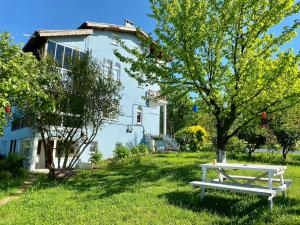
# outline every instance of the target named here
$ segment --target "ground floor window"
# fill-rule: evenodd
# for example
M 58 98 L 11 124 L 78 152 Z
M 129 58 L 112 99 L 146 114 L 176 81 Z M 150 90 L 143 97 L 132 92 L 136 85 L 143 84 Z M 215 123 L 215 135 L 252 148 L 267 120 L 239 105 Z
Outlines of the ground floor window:
M 137 110 L 136 119 L 136 123 L 138 124 L 142 124 L 142 107 L 139 106 Z
M 10 143 L 10 153 L 16 153 L 16 140 L 11 140 Z
M 25 139 L 21 141 L 21 148 L 20 155 L 27 159 L 30 157 L 31 141 L 31 139 Z
M 62 158 L 63 156 L 64 158 L 65 150 L 68 149 L 68 155 L 69 157 L 73 157 L 76 152 L 78 147 L 78 143 L 77 143 L 74 141 L 68 141 L 67 143 L 63 143 L 65 142 L 63 141 L 58 140 L 56 144 L 56 146 L 55 157 L 59 157 L 61 154 Z

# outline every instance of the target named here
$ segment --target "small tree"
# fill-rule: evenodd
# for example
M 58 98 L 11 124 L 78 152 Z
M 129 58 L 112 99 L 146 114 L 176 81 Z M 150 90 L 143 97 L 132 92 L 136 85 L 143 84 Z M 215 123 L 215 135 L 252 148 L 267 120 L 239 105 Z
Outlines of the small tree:
M 68 71 L 60 75 L 59 82 L 48 83 L 43 87 L 55 104 L 55 111 L 43 111 L 35 110 L 31 107 L 29 111 L 35 118 L 37 127 L 41 134 L 46 154 L 48 159 L 46 163 L 48 167 L 52 172 L 55 166 L 53 160 L 53 140 L 57 140 L 56 154 L 58 158 L 58 168 L 72 168 L 86 149 L 89 144 L 93 141 L 101 127 L 108 118 L 118 113 L 120 97 L 120 82 L 115 80 L 110 71 L 107 75 L 103 69 L 92 57 L 89 52 L 79 59 L 78 57 L 69 62 L 70 66 Z M 57 69 L 54 69 L 52 62 L 45 65 L 45 74 L 58 75 Z
M 282 148 L 282 153 L 284 160 L 286 160 L 287 154 L 290 152 L 294 151 L 297 143 L 300 139 L 300 135 L 298 131 L 293 130 L 281 129 L 277 129 L 279 130 L 275 130 L 274 134 L 275 134 L 278 141 Z
M 274 117 L 270 124 L 270 128 L 275 136 L 282 149 L 283 158 L 286 159 L 287 154 L 290 152 L 294 151 L 297 143 L 300 139 L 300 124 L 299 119 L 300 105 L 296 105 L 296 106 L 287 110 L 278 113 L 273 116 Z
M 253 124 L 252 126 L 248 126 L 244 128 L 241 129 L 238 133 L 238 138 L 243 139 L 247 142 L 247 148 L 249 157 L 251 157 L 253 152 L 261 146 L 265 144 L 267 139 L 268 133 L 267 129 L 262 127 L 259 127 L 258 124 Z

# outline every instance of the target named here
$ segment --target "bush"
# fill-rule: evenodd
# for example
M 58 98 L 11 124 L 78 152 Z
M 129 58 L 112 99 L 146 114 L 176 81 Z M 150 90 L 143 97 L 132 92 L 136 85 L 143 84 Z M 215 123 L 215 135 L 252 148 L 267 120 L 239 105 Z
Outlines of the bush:
M 203 148 L 203 144 L 207 141 L 208 137 L 208 135 L 206 131 L 202 126 L 196 125 L 194 126 L 187 127 L 181 129 L 175 133 L 175 138 L 180 147 L 181 151 L 189 151 L 194 152 L 202 149 Z
M 288 153 L 294 151 L 297 143 L 300 138 L 300 135 L 298 131 L 289 129 L 285 129 L 281 128 L 283 129 L 278 129 L 274 131 L 274 133 L 277 138 L 278 142 L 281 146 L 283 148 L 282 152 L 284 160 L 285 159 L 286 159 Z
M 239 154 L 240 153 L 244 153 L 246 152 L 247 142 L 246 143 L 244 139 L 239 139 L 239 138 L 235 136 L 230 139 L 229 140 L 226 147 L 227 152 L 233 155 Z
M 120 159 L 128 157 L 130 155 L 130 151 L 128 147 L 124 146 L 118 146 L 118 148 L 117 146 L 113 152 L 114 157 L 118 159 Z
M 11 179 L 13 176 L 11 172 L 4 170 L 0 170 L 0 181 L 1 179 L 6 180 Z
M 19 176 L 23 176 L 24 175 L 23 162 L 24 158 L 18 155 L 14 154 L 9 154 L 8 157 L 1 160 L 0 161 L 0 170 L 8 171 L 15 177 Z
M 89 161 L 94 164 L 96 164 L 100 162 L 103 158 L 103 155 L 101 151 L 95 151 L 97 152 L 93 152 L 90 157 Z
M 149 151 L 148 145 L 147 147 L 145 144 L 141 144 L 137 146 L 135 146 L 131 149 L 131 153 L 135 155 L 147 155 Z

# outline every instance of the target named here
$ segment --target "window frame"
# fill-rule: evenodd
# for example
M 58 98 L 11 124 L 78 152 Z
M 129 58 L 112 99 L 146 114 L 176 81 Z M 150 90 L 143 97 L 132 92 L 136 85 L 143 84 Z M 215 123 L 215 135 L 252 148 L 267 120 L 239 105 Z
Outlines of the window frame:
M 30 153 L 32 146 L 32 140 L 29 138 L 24 138 L 26 139 L 22 139 L 20 142 L 20 150 L 19 155 L 25 157 L 25 159 L 29 159 L 30 157 Z M 30 144 L 26 147 L 28 148 L 26 153 L 25 150 L 23 147 L 24 147 L 24 143 L 26 143 L 26 142 Z
M 62 61 L 60 69 L 68 70 L 69 69 L 64 67 L 65 61 L 65 56 L 66 48 L 68 48 L 72 50 L 71 56 L 71 60 L 72 60 L 74 52 L 78 52 L 79 59 L 82 55 L 87 53 L 87 51 L 79 49 L 75 47 L 70 46 L 63 44 L 55 42 L 51 40 L 47 40 L 47 47 L 46 51 L 45 51 L 48 56 L 49 52 L 48 49 L 49 51 L 48 45 L 49 47 L 49 42 L 56 44 L 55 45 L 55 50 L 53 58 L 54 58 L 57 63 L 56 55 L 57 57 L 57 51 L 58 45 L 63 47 L 63 54 Z M 51 53 L 50 55 L 52 56 Z
M 140 106 L 139 105 L 136 111 L 136 124 L 141 125 L 143 122 L 143 108 Z

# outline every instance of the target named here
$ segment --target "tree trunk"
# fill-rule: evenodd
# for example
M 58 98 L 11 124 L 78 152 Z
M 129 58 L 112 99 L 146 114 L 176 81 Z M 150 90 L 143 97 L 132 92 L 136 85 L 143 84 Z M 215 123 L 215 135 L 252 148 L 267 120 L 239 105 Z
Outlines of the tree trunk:
M 249 148 L 248 155 L 250 159 L 252 157 L 252 153 L 253 153 Z
M 217 162 L 222 163 L 226 163 L 226 147 L 228 140 L 228 139 L 221 128 L 221 130 L 218 129 L 217 134 Z
M 286 148 L 283 148 L 283 158 L 285 161 L 288 153 L 288 152 Z
M 226 163 L 226 150 L 220 149 L 218 149 L 217 162 L 222 163 Z

